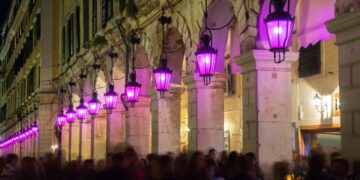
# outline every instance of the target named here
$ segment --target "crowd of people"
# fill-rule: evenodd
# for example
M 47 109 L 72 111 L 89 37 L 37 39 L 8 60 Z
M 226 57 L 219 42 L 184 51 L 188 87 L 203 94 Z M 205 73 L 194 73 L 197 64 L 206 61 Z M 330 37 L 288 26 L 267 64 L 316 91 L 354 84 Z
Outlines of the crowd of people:
M 77 160 L 68 162 L 62 164 L 51 154 L 39 159 L 31 157 L 25 157 L 20 160 L 16 154 L 9 154 L 5 157 L 0 159 L 0 180 L 109 180 L 107 179 L 156 180 L 219 180 L 226 179 L 233 180 L 261 180 L 265 179 L 265 175 L 257 163 L 257 159 L 254 153 L 243 154 L 235 152 L 228 153 L 225 151 L 218 154 L 215 149 L 210 149 L 206 154 L 199 151 L 189 154 L 182 153 L 176 156 L 172 152 L 164 155 L 152 154 L 147 155 L 145 159 L 139 159 L 133 148 L 128 148 L 123 152 L 116 153 L 107 156 L 106 160 L 101 160 L 96 163 L 90 159 L 82 161 Z M 272 179 L 279 180 L 360 180 L 360 161 L 354 161 L 352 165 L 352 170 L 350 171 L 349 163 L 346 159 L 342 158 L 340 153 L 334 153 L 329 156 L 322 152 L 318 151 L 314 151 L 308 160 L 299 156 L 294 158 L 294 162 L 289 162 L 283 161 L 275 162 L 273 166 Z

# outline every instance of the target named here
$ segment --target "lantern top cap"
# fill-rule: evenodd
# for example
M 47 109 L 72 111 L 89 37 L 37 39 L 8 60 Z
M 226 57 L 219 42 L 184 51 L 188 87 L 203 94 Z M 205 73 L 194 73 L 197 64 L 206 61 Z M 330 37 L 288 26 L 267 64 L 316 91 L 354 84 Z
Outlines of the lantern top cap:
M 210 53 L 211 54 L 217 54 L 217 50 L 215 50 L 212 46 L 211 48 L 210 43 L 212 40 L 210 36 L 206 34 L 205 34 L 203 35 L 202 35 L 201 39 L 201 43 L 202 43 L 201 47 L 199 47 L 195 53 L 195 55 L 202 54 Z
M 264 21 L 267 22 L 271 21 L 284 20 L 294 21 L 294 17 L 292 17 L 290 13 L 283 11 L 276 11 L 271 13 L 270 13 Z
M 114 85 L 110 83 L 109 86 L 109 90 L 103 95 L 106 96 L 117 96 L 118 95 L 114 90 Z
M 171 71 L 167 66 L 167 62 L 166 59 L 162 58 L 160 61 L 160 63 L 158 67 L 158 68 L 155 69 L 154 72 L 155 73 L 161 72 L 166 73 L 172 73 L 172 69 Z
M 136 74 L 135 73 L 131 73 L 130 76 L 130 80 L 127 84 L 126 82 L 125 88 L 126 87 L 132 86 L 141 87 L 141 83 L 140 85 L 137 81 L 136 83 Z
M 87 109 L 87 108 L 84 104 L 80 104 L 77 108 L 78 109 Z

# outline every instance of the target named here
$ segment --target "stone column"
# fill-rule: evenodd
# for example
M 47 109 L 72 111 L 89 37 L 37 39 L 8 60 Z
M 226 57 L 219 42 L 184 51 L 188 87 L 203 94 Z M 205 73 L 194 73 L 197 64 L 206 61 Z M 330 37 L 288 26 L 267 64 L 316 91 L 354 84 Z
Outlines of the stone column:
M 51 145 L 52 147 L 53 143 L 53 139 L 55 139 L 54 124 L 55 117 L 57 116 L 58 105 L 57 102 L 57 95 L 52 93 L 40 93 L 38 96 L 40 101 L 39 105 L 38 114 L 38 118 L 39 132 L 37 136 L 34 136 L 37 138 L 38 146 L 38 157 L 44 156 L 47 153 L 52 153 Z
M 188 125 L 190 130 L 188 138 L 188 150 L 193 151 L 198 150 L 206 152 L 211 148 L 214 148 L 218 151 L 222 151 L 224 148 L 224 95 L 225 83 L 228 77 L 224 74 L 215 74 L 211 79 L 211 84 L 205 86 L 202 78 L 195 74 L 194 76 L 190 76 L 186 77 L 184 81 L 188 88 Z
M 292 126 L 291 117 L 291 63 L 298 59 L 298 53 L 291 52 L 287 52 L 285 62 L 275 65 L 273 53 L 267 50 L 251 50 L 237 57 L 235 62 L 243 68 L 243 81 L 242 85 L 243 91 L 243 153 L 252 152 L 257 154 L 260 165 L 267 177 L 271 177 L 272 171 L 272 166 L 275 161 L 287 160 L 291 162 L 292 154 L 291 130 Z
M 151 96 L 151 106 L 152 134 L 152 141 L 151 146 L 153 154 L 154 153 L 164 154 L 168 152 L 179 153 L 180 151 L 180 123 L 181 101 L 181 94 L 184 92 L 185 88 L 178 86 L 171 86 L 169 91 L 165 93 L 165 97 L 161 98 L 158 92 L 153 88 L 149 89 L 149 93 Z
M 339 79 L 340 93 L 341 107 L 340 105 L 341 113 L 341 132 L 342 150 L 343 154 L 347 159 L 354 160 L 360 160 L 360 93 L 360 18 L 360 6 L 358 9 L 351 12 L 349 11 L 337 17 L 333 20 L 327 22 L 327 29 L 332 33 L 336 34 L 336 43 L 339 48 Z M 338 5 L 342 4 L 338 1 Z M 348 6 L 354 8 L 356 6 Z
M 146 96 L 140 96 L 139 101 L 135 103 L 135 107 L 129 107 L 129 109 L 126 114 L 126 140 L 127 144 L 133 147 L 136 151 L 139 156 L 140 157 L 144 157 L 148 154 L 150 153 L 150 98 Z
M 110 115 L 110 152 L 118 152 L 122 150 L 125 144 L 125 138 L 126 140 L 125 134 L 126 136 L 125 129 L 126 131 L 125 124 L 125 112 L 122 106 L 123 106 L 119 99 L 119 101 L 116 108 L 112 110 L 111 114 L 107 114 Z

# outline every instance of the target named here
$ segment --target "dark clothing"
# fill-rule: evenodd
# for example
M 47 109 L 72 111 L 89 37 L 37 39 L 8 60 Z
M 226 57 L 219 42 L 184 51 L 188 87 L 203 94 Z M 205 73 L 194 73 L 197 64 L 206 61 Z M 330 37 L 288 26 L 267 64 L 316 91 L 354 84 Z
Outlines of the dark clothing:
M 332 180 L 332 179 L 329 174 L 323 171 L 309 171 L 307 176 L 306 176 L 305 180 Z

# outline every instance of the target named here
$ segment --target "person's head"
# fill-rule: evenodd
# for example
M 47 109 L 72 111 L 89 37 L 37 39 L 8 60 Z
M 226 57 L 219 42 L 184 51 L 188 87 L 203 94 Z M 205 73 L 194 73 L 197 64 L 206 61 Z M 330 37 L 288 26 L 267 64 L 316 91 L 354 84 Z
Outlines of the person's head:
M 279 162 L 275 162 L 273 166 L 273 169 L 274 179 L 281 180 L 286 180 L 286 176 L 288 175 L 289 171 L 289 163 L 286 161 L 281 161 Z
M 172 157 L 168 155 L 163 155 L 159 156 L 159 161 L 158 159 L 159 165 L 160 174 L 164 176 L 168 175 L 173 173 L 175 168 L 174 167 L 174 163 Z
M 334 158 L 336 159 L 332 159 L 331 164 L 331 173 L 336 176 L 347 176 L 348 174 L 349 168 L 349 164 L 347 160 L 343 158 Z
M 227 163 L 230 165 L 235 165 L 237 163 L 238 159 L 238 155 L 236 151 L 233 151 L 229 154 Z
M 217 158 L 217 153 L 215 149 L 213 148 L 211 148 L 208 152 L 208 157 L 214 160 L 218 159 Z
M 35 179 L 33 180 L 41 179 L 42 177 L 42 172 L 39 165 L 34 158 L 30 157 L 25 157 L 21 160 L 20 164 L 18 174 L 19 179 Z
M 202 152 L 198 151 L 196 151 L 191 155 L 190 162 L 190 168 L 196 168 L 194 169 L 190 169 L 193 170 L 197 170 L 204 169 L 206 165 L 205 159 L 206 160 L 205 156 Z
M 95 168 L 94 165 L 95 167 L 94 162 L 92 159 L 86 159 L 83 164 L 83 169 L 89 171 L 95 170 L 93 169 Z
M 255 153 L 251 152 L 249 152 L 245 154 L 246 157 L 250 159 L 253 164 L 256 165 L 257 163 L 257 159 Z
M 129 167 L 134 166 L 137 162 L 138 164 L 138 156 L 134 149 L 130 147 L 128 147 L 124 152 L 124 165 L 125 167 Z
M 6 157 L 6 164 L 15 167 L 18 162 L 18 156 L 15 154 L 8 154 Z
M 147 167 L 148 164 L 146 159 L 142 158 L 140 160 L 140 166 L 144 168 Z
M 111 159 L 113 167 L 113 168 L 118 169 L 120 169 L 124 167 L 124 163 L 125 159 L 123 154 L 121 153 L 116 153 L 112 155 L 112 161 Z
M 326 164 L 326 158 L 325 154 L 319 153 L 314 153 L 314 154 L 310 156 L 309 163 L 309 169 L 312 171 L 321 171 L 325 168 Z

